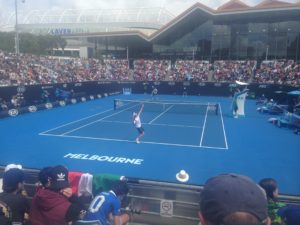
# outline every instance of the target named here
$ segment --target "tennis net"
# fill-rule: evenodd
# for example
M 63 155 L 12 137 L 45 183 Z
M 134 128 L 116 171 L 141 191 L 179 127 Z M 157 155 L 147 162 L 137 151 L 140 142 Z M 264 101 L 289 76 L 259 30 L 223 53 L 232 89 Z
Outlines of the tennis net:
M 153 101 L 146 101 L 141 100 L 139 101 L 133 100 L 115 99 L 114 102 L 114 110 L 119 110 L 126 111 L 135 112 L 139 110 L 142 104 L 144 104 L 144 112 L 159 112 L 190 114 L 212 114 L 217 115 L 219 112 L 219 103 L 208 103 L 186 102 L 175 102 Z

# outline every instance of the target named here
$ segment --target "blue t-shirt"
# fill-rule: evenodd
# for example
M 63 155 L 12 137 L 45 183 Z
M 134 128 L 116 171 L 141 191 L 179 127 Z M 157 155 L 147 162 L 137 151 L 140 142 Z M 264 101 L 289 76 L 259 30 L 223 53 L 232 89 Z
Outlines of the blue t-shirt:
M 112 190 L 108 192 L 102 192 L 94 198 L 92 202 L 89 207 L 87 214 L 84 219 L 85 221 L 94 220 L 100 220 L 103 225 L 107 225 L 108 223 L 109 215 L 111 212 L 113 216 L 117 216 L 120 215 L 120 211 L 121 205 L 120 201 Z

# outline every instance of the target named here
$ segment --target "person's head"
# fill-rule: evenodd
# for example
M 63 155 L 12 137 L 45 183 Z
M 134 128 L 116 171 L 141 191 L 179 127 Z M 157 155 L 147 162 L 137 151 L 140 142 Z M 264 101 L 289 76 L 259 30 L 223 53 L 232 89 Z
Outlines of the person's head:
M 132 116 L 133 114 L 133 118 L 134 118 L 138 115 L 137 114 L 136 112 L 133 112 Z
M 20 169 L 16 168 L 12 168 L 5 172 L 3 176 L 3 191 L 9 193 L 16 193 L 22 190 L 23 189 L 25 176 L 24 172 Z
M 51 173 L 52 167 L 46 167 L 44 168 L 40 171 L 38 175 L 38 179 L 42 186 L 45 187 L 49 187 L 51 183 Z
M 69 187 L 68 175 L 68 171 L 64 166 L 60 165 L 53 167 L 52 168 L 49 172 L 50 172 L 49 175 L 51 181 L 50 182 L 50 189 L 54 190 L 55 191 L 59 191 L 61 190 Z
M 290 205 L 283 207 L 278 210 L 278 214 L 283 220 L 285 225 L 299 225 L 300 221 L 300 206 L 298 205 Z
M 267 211 L 267 200 L 265 194 L 261 188 L 249 178 L 245 176 L 234 174 L 224 174 L 210 178 L 206 183 L 200 197 L 200 207 L 199 216 L 202 225 L 261 225 L 270 223 Z
M 127 195 L 127 194 L 129 190 L 126 182 L 124 181 L 118 181 L 114 182 L 111 189 L 116 195 L 116 196 L 120 196 L 121 197 Z
M 259 184 L 265 191 L 268 199 L 274 199 L 278 197 L 278 188 L 277 183 L 274 179 L 270 178 L 266 178 L 262 179 L 259 183 Z

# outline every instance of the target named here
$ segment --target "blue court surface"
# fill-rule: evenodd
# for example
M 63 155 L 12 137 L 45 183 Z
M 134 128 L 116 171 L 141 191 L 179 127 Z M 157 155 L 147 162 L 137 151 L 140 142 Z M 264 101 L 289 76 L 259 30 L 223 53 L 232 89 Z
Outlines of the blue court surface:
M 300 137 L 287 128 L 279 128 L 267 122 L 270 116 L 257 113 L 255 102 L 251 100 L 246 100 L 246 116 L 235 120 L 230 114 L 232 98 L 189 96 L 158 96 L 156 100 L 161 103 L 157 105 L 145 104 L 145 111 L 141 114 L 145 135 L 140 144 L 135 143 L 137 132 L 132 123 L 132 111 L 138 111 L 141 105 L 135 102 L 117 102 L 118 109 L 114 109 L 114 98 L 147 101 L 151 101 L 151 97 L 147 95 L 131 95 L 127 96 L 119 95 L 73 105 L 21 115 L 14 118 L 0 119 L 1 139 L 1 157 L 0 164 L 15 163 L 21 164 L 25 167 L 36 168 L 60 164 L 66 165 L 72 171 L 79 171 L 93 173 L 108 173 L 143 179 L 172 182 L 177 183 L 175 175 L 182 169 L 186 170 L 190 177 L 188 184 L 202 185 L 209 177 L 222 173 L 232 172 L 247 175 L 258 181 L 263 178 L 270 177 L 275 178 L 279 184 L 280 192 L 285 194 L 300 195 Z M 214 108 L 215 103 L 219 105 L 219 113 L 216 115 Z

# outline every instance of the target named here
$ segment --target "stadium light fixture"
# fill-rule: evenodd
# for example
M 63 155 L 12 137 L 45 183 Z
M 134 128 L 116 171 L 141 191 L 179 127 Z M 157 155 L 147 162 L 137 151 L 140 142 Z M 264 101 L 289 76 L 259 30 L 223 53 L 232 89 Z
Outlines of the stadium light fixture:
M 15 23 L 16 21 L 15 26 L 15 52 L 18 56 L 20 52 L 19 47 L 19 37 L 18 22 L 18 0 L 15 0 Z M 22 0 L 22 3 L 25 3 L 25 0 Z

